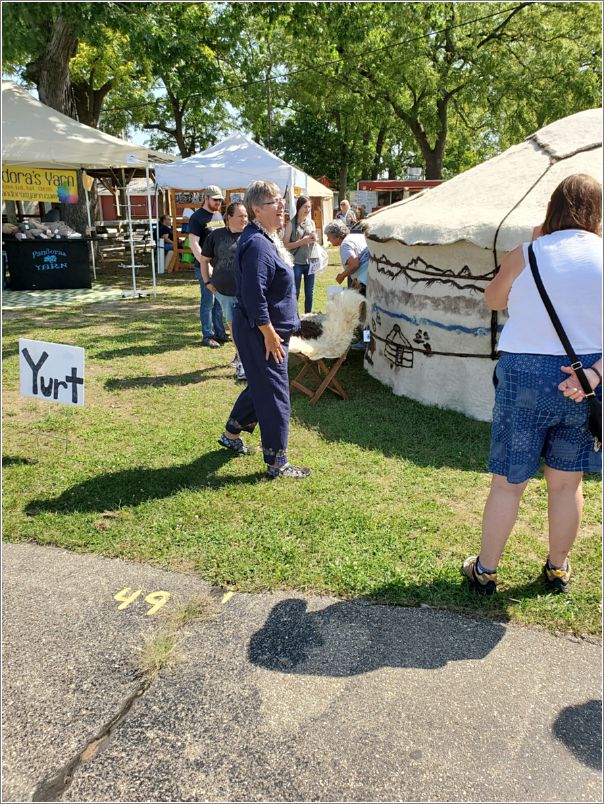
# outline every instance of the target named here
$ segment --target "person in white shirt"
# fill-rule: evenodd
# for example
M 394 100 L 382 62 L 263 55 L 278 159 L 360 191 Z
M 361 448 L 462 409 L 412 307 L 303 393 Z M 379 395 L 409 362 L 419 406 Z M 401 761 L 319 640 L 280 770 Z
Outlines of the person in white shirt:
M 498 343 L 501 354 L 493 379 L 496 384 L 489 461 L 493 483 L 484 509 L 480 553 L 465 560 L 461 570 L 475 590 L 488 596 L 496 591 L 498 563 L 515 522 L 523 491 L 540 466 L 542 456 L 545 462 L 544 474 L 548 490 L 549 554 L 544 567 L 545 584 L 553 592 L 567 592 L 572 571 L 567 557 L 578 533 L 582 510 L 582 473 L 602 471 L 602 455 L 587 427 L 588 402 L 536 287 L 528 260 L 528 244 L 522 244 L 504 257 L 499 271 L 484 291 L 486 303 L 492 310 L 508 309 L 509 316 Z M 533 247 L 540 276 L 574 350 L 584 366 L 586 379 L 601 400 L 602 360 L 602 243 L 601 239 L 602 187 L 596 179 L 585 174 L 574 174 L 563 180 L 551 196 L 544 223 L 533 231 Z

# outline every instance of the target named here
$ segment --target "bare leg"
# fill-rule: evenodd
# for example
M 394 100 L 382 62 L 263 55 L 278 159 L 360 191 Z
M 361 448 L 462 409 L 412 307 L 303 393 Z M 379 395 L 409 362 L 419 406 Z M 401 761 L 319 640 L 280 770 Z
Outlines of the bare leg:
M 516 520 L 521 497 L 529 481 L 518 484 L 509 483 L 505 477 L 493 473 L 490 492 L 485 507 L 483 515 L 481 548 L 480 549 L 480 562 L 482 566 L 492 570 L 496 569 L 505 546 Z
M 582 472 L 567 472 L 554 469 L 546 466 L 544 471 L 548 493 L 549 551 L 549 557 L 552 564 L 557 567 L 562 567 L 577 536 L 583 509 Z

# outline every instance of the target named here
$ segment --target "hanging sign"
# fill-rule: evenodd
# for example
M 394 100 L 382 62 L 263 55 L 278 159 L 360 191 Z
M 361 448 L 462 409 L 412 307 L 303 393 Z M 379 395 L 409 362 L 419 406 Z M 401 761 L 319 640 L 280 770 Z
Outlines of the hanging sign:
M 24 201 L 57 202 L 72 204 L 78 203 L 78 193 L 77 170 L 60 170 L 18 166 L 2 165 L 2 192 L 4 200 Z
M 20 375 L 20 395 L 56 402 L 72 406 L 84 406 L 84 348 L 20 338 L 19 343 Z

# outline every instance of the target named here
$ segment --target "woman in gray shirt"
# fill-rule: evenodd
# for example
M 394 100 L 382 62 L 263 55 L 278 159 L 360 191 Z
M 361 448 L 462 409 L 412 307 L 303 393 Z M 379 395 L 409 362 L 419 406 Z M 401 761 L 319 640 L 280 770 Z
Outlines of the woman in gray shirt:
M 310 264 L 310 254 L 312 247 L 317 240 L 315 226 L 310 215 L 311 211 L 311 204 L 310 199 L 301 195 L 297 200 L 296 207 L 296 214 L 287 225 L 285 232 L 284 241 L 285 248 L 292 253 L 294 260 L 294 271 L 296 298 L 299 298 L 302 277 L 304 277 L 304 288 L 305 292 L 304 309 L 305 313 L 310 313 L 312 309 L 315 279 L 315 275 L 309 272 Z

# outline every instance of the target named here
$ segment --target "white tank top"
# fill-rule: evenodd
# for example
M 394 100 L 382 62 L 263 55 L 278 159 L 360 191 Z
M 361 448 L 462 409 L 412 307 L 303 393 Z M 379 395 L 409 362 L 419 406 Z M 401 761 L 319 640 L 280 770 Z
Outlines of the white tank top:
M 581 230 L 560 230 L 539 238 L 532 244 L 542 281 L 575 352 L 580 355 L 602 352 L 602 239 L 595 234 Z M 554 355 L 566 354 L 536 287 L 528 261 L 528 244 L 522 244 L 525 267 L 512 284 L 508 299 L 509 319 L 505 324 L 499 340 L 498 350 L 506 352 Z

